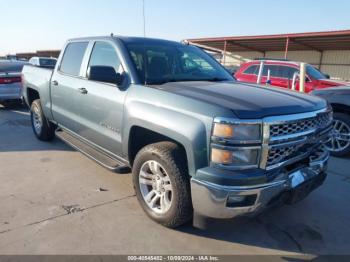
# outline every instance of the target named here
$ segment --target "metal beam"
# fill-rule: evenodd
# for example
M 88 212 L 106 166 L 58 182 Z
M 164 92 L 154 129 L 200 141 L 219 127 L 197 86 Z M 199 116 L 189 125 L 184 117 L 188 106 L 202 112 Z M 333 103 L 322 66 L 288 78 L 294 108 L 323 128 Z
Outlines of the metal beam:
M 290 39 L 290 41 L 295 43 L 299 45 L 301 45 L 308 48 L 315 50 L 319 52 L 321 52 L 323 51 L 311 45 L 304 43 L 301 42 L 295 39 Z
M 250 47 L 240 43 L 238 43 L 234 41 L 230 41 L 226 44 L 231 45 L 233 45 L 244 48 L 248 50 L 249 50 L 262 53 L 264 54 L 265 52 L 266 51 L 262 50 L 256 48 Z
M 222 50 L 220 49 L 207 46 L 192 42 L 189 42 L 190 45 L 196 46 L 200 48 L 205 50 L 214 52 L 218 53 L 222 53 Z

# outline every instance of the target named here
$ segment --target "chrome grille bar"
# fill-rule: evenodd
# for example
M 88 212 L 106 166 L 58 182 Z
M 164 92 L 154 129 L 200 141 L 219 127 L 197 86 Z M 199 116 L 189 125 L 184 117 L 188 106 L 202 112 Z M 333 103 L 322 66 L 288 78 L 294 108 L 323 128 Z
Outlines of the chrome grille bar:
M 331 109 L 326 108 L 324 109 L 307 113 L 297 114 L 284 116 L 268 117 L 263 119 L 263 142 L 260 163 L 260 168 L 269 170 L 286 164 L 295 162 L 309 154 L 309 150 L 302 150 L 303 146 L 307 145 L 311 148 L 315 145 L 320 144 L 321 136 L 327 136 L 329 131 L 331 130 L 332 117 L 332 113 Z

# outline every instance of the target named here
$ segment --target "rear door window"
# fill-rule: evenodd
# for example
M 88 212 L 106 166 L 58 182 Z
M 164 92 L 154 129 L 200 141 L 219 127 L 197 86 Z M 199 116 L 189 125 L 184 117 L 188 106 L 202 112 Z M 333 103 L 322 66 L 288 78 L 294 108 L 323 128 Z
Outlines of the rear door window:
M 259 69 L 258 65 L 253 65 L 249 67 L 242 73 L 247 74 L 258 74 L 258 67 Z
M 281 77 L 289 79 L 292 79 L 295 73 L 297 73 L 300 71 L 297 68 L 285 66 L 281 66 L 280 69 L 281 73 Z
M 72 42 L 74 43 L 69 43 L 66 48 L 61 62 L 60 69 L 61 72 L 74 76 L 79 76 L 82 62 L 86 49 L 88 45 L 88 42 Z
M 270 71 L 270 76 L 273 77 L 281 77 L 279 68 L 281 67 L 277 65 L 265 65 L 263 71 L 263 76 L 267 76 L 268 75 L 268 71 Z

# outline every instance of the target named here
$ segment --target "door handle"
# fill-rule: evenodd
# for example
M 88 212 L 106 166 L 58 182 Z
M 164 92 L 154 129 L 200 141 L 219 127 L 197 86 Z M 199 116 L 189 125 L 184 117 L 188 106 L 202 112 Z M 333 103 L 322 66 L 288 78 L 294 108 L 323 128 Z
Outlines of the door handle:
M 78 88 L 79 92 L 80 90 L 80 93 L 84 94 L 87 94 L 88 92 L 86 88 Z
M 54 86 L 58 86 L 58 81 L 57 80 L 53 80 L 52 83 Z

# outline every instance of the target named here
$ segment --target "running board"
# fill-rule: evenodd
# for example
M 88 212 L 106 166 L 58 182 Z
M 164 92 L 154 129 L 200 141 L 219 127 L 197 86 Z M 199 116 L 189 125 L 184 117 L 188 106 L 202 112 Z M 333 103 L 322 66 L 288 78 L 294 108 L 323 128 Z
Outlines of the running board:
M 66 131 L 60 129 L 55 132 L 56 136 L 69 145 L 106 168 L 114 172 L 123 174 L 131 172 L 131 168 L 120 161 L 91 146 L 72 135 Z

